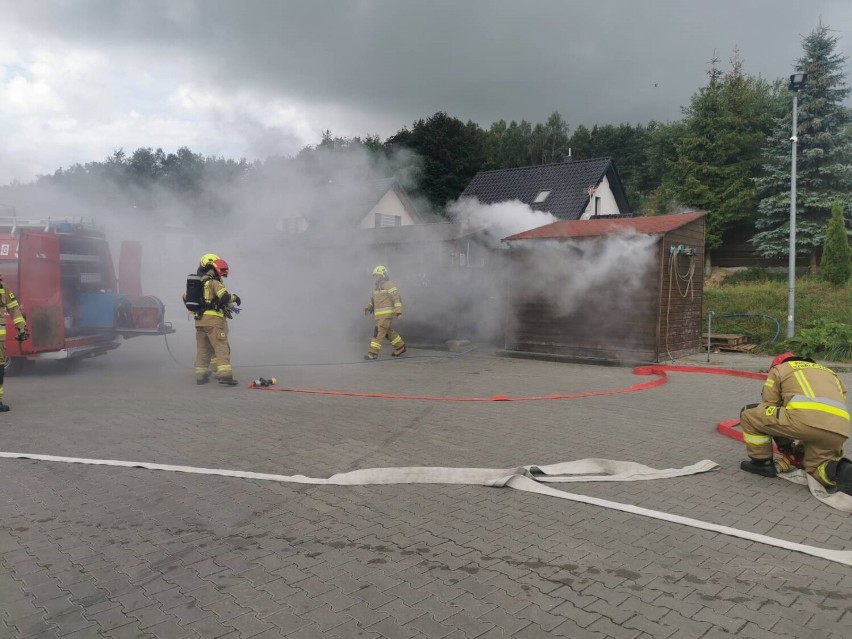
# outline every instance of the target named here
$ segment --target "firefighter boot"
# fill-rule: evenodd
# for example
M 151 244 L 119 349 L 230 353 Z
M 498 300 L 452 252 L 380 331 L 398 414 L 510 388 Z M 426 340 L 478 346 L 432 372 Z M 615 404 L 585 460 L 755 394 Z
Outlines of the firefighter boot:
M 238 381 L 234 379 L 231 375 L 219 377 L 217 382 L 221 385 L 230 386 L 234 386 L 238 385 Z
M 749 458 L 749 460 L 741 462 L 740 468 L 745 471 L 767 477 L 775 477 L 778 475 L 772 458 L 768 459 L 759 459 Z
M 208 372 L 201 376 L 202 377 L 197 377 L 196 381 L 197 385 L 202 385 L 207 384 L 210 380 L 210 373 Z
M 1 400 L 0 403 L 0 412 L 6 412 L 10 411 L 10 407 L 2 402 Z
M 829 463 L 828 473 L 833 476 L 839 490 L 847 494 L 852 495 L 852 461 L 846 458 L 841 458 L 840 460 L 834 461 Z
M 364 354 L 364 359 L 368 361 L 373 361 L 378 359 L 378 355 L 372 354 L 374 353 L 369 353 L 365 355 Z
M 403 355 L 407 350 L 407 349 L 404 345 L 401 350 L 397 352 L 393 352 L 392 355 L 394 357 L 399 357 Z

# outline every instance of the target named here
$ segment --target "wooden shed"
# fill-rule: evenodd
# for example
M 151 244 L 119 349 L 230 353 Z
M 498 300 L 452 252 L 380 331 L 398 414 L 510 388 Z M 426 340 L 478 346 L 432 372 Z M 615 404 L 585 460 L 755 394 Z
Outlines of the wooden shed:
M 505 350 L 561 356 L 571 359 L 611 362 L 659 362 L 698 352 L 701 347 L 705 223 L 704 212 L 648 217 L 560 221 L 503 239 L 510 247 L 508 262 Z

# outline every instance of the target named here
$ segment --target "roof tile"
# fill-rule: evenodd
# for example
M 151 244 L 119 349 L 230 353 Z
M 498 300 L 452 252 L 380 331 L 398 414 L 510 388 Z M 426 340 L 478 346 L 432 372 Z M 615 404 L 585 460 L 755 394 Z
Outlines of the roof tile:
M 573 160 L 551 164 L 485 171 L 478 173 L 463 192 L 461 197 L 475 197 L 485 205 L 512 200 L 519 200 L 536 210 L 549 212 L 560 219 L 574 220 L 581 216 L 589 201 L 589 188 L 597 187 L 612 164 L 610 157 L 581 160 Z M 543 191 L 551 191 L 542 203 L 533 203 L 537 195 Z

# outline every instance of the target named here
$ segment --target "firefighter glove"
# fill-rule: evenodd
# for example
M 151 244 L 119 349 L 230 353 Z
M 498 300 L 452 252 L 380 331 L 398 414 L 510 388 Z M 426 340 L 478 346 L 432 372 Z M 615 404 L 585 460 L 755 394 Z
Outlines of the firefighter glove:
M 30 335 L 26 327 L 21 327 L 18 331 L 16 338 L 17 341 L 22 342 L 29 338 Z
M 241 299 L 237 294 L 233 295 L 233 299 L 236 306 L 241 306 Z
M 370 315 L 373 311 L 372 307 L 368 306 L 364 308 L 364 312 L 365 316 Z

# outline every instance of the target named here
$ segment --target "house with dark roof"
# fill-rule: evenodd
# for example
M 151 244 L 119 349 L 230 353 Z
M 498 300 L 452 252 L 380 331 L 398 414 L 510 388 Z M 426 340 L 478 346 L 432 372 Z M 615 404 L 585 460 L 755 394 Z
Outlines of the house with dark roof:
M 659 362 L 698 352 L 701 347 L 705 232 L 705 212 L 661 216 L 560 221 L 504 238 L 510 248 L 506 290 L 507 318 L 505 350 L 563 356 L 569 359 L 614 362 Z
M 560 220 L 575 220 L 606 216 L 621 216 L 630 215 L 630 206 L 614 164 L 610 157 L 576 160 L 569 156 L 564 162 L 542 165 L 479 172 L 463 192 L 461 197 L 477 198 L 481 203 L 488 204 L 517 200 L 528 205 L 534 210 L 548 212 Z

